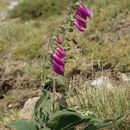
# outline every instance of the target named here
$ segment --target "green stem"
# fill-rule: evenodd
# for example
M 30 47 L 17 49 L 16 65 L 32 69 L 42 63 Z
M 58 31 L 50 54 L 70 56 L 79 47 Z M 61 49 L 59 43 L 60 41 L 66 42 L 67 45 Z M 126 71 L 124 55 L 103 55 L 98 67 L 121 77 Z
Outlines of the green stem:
M 41 82 L 44 81 L 45 81 L 46 77 L 45 72 L 45 65 L 47 58 L 47 54 L 50 48 L 53 34 L 54 29 L 52 29 L 50 37 L 48 41 L 47 49 L 46 50 L 42 50 L 44 51 L 43 56 L 43 69 L 42 73 Z
M 53 78 L 53 98 L 55 102 L 55 100 L 56 88 L 56 82 L 54 74 L 55 75 L 54 73 Z

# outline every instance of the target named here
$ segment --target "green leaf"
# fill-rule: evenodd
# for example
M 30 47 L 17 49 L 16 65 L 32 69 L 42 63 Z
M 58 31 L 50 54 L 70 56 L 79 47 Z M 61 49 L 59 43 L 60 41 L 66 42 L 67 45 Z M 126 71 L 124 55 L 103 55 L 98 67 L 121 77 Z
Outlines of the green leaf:
M 48 123 L 49 126 L 55 130 L 73 130 L 75 126 L 82 122 L 88 121 L 91 119 L 87 118 L 89 119 L 83 117 L 83 116 L 75 111 L 70 111 L 66 109 L 61 111 L 60 110 L 51 115 L 50 119 Z
M 47 103 L 49 96 L 48 92 L 47 91 L 43 91 L 43 93 L 39 100 L 37 102 L 35 106 L 34 111 L 35 112 L 39 111 L 41 108 L 45 107 L 46 102 Z
M 62 86 L 62 88 L 65 84 L 64 80 L 62 78 L 56 77 L 56 79 L 55 79 L 58 85 Z
M 97 130 L 103 128 L 107 128 L 111 126 L 116 122 L 120 122 L 123 121 L 124 117 L 119 117 L 116 119 L 108 119 L 103 121 L 99 119 L 93 118 L 91 118 L 91 121 L 93 124 L 87 127 L 85 130 Z
M 111 126 L 116 122 L 120 122 L 124 120 L 124 117 L 119 117 L 116 119 L 109 119 L 105 120 L 100 123 L 96 125 L 98 129 L 104 128 L 105 127 L 106 128 Z
M 71 29 L 70 27 L 69 32 L 73 32 L 74 31 L 72 27 Z
M 35 106 L 34 113 L 35 111 L 35 119 L 38 124 L 40 127 L 41 128 L 45 127 L 47 122 L 48 122 L 49 118 L 49 114 L 51 113 L 51 110 L 53 102 L 49 97 L 49 93 L 47 91 L 43 91 L 43 93 L 39 100 L 37 102 Z
M 46 127 L 41 130 L 50 130 L 52 129 Z
M 98 130 L 97 126 L 91 125 L 93 126 L 88 126 L 88 127 L 84 129 L 86 130 Z
M 17 130 L 38 130 L 38 128 L 32 123 L 25 120 L 15 120 L 17 121 L 13 121 L 10 125 L 11 127 L 16 129 Z

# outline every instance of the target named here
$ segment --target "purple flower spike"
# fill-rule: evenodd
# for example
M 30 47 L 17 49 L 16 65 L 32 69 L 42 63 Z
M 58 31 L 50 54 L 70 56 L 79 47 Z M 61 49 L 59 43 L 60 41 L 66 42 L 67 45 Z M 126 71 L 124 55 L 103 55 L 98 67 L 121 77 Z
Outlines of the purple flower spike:
M 54 53 L 53 56 L 53 60 L 54 60 L 59 64 L 64 66 L 65 63 L 63 58 L 61 57 L 56 53 Z
M 64 50 L 60 47 L 59 48 L 58 46 L 57 51 L 61 57 L 64 57 L 66 54 Z
M 64 67 L 63 66 L 58 64 L 57 62 L 53 60 L 52 63 L 52 67 L 54 71 L 55 72 L 60 75 L 64 75 Z
M 76 10 L 76 20 L 75 25 L 78 30 L 83 32 L 83 30 L 84 32 L 87 27 L 86 22 L 86 21 L 88 17 L 91 18 L 92 16 L 92 12 L 88 9 L 82 4 L 80 4 L 78 8 Z
M 65 56 L 65 52 L 59 45 L 57 49 L 53 54 L 52 63 L 52 68 L 54 72 L 60 75 L 64 75 L 64 71 L 65 61 L 63 57 Z

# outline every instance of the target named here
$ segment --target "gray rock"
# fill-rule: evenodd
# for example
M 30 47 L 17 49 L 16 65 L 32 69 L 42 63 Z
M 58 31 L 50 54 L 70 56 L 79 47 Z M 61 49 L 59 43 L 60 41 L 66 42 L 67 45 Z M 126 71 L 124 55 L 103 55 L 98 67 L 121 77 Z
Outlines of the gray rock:
M 32 115 L 33 115 L 34 107 L 36 103 L 39 98 L 40 97 L 33 97 L 35 98 L 31 98 L 26 101 L 23 108 L 19 113 L 18 116 L 19 114 L 20 118 L 27 119 L 31 119 Z
M 19 4 L 19 0 L 13 0 L 9 3 L 9 7 L 8 5 L 7 9 L 11 10 L 16 6 Z
M 8 0 L 8 2 L 7 0 L 8 4 L 6 8 L 6 9 L 1 12 L 0 13 L 0 21 L 4 21 L 8 16 L 8 11 L 13 10 L 11 9 L 15 9 L 13 8 L 18 5 L 22 0 Z
M 13 108 L 13 106 L 14 105 L 10 104 L 7 106 L 9 109 Z
M 122 73 L 118 73 L 118 78 L 120 79 L 121 83 L 126 84 L 129 86 L 130 86 L 130 75 Z
M 102 76 L 94 80 L 90 83 L 90 85 L 97 89 L 109 89 L 113 88 L 112 83 L 111 83 L 109 78 L 105 76 Z
M 126 83 L 130 83 L 130 76 L 129 76 L 125 74 L 121 73 L 119 76 L 122 81 Z
M 0 13 L 0 21 L 4 21 L 7 16 L 7 12 L 5 11 L 1 12 Z

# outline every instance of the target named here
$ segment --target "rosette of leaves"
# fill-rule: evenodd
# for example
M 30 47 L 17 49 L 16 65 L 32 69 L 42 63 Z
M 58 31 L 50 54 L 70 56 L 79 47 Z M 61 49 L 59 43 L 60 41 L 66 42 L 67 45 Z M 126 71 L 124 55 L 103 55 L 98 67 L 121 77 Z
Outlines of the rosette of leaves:
M 115 120 L 109 120 L 103 121 L 95 119 L 95 118 L 83 115 L 75 110 L 74 108 L 66 108 L 61 107 L 61 101 L 55 101 L 52 99 L 47 91 L 44 91 L 41 97 L 37 102 L 34 111 L 34 119 L 31 121 L 30 122 L 25 120 L 18 120 L 14 121 L 11 123 L 11 127 L 16 129 L 17 130 L 74 130 L 76 126 L 77 126 L 82 123 L 85 123 L 86 125 L 86 126 L 85 130 L 96 130 L 102 128 L 107 127 L 111 125 L 117 120 L 121 119 L 119 118 Z M 65 99 L 60 99 L 63 100 Z

